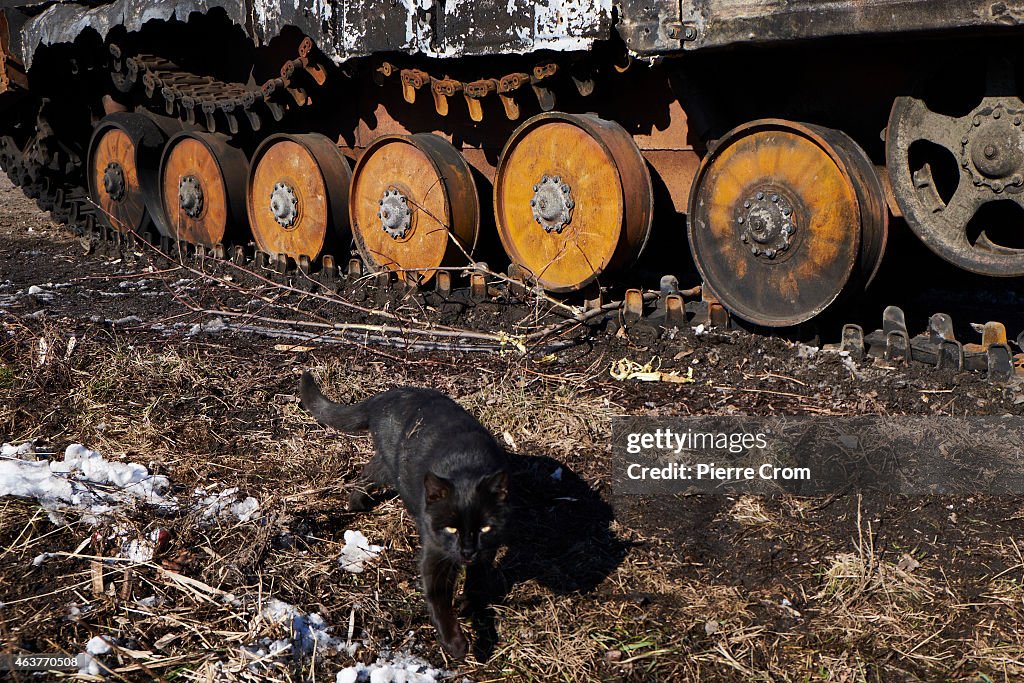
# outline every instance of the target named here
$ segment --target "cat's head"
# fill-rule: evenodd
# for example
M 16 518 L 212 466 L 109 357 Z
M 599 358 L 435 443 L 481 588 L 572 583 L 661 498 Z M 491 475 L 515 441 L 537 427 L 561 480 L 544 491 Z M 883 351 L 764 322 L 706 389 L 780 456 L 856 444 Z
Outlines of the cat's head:
M 449 480 L 428 472 L 424 479 L 426 503 L 425 514 L 425 532 L 431 536 L 432 545 L 441 549 L 451 559 L 461 564 L 472 564 L 485 552 L 495 548 L 500 544 L 508 509 L 508 490 L 509 478 L 507 472 L 501 471 L 481 478 Z

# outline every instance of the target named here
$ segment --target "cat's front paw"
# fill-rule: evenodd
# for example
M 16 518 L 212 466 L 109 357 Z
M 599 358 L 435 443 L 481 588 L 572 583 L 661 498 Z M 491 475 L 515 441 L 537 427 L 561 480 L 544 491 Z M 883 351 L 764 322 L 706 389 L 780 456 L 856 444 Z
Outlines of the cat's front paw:
M 468 641 L 460 629 L 450 639 L 442 639 L 441 643 L 446 652 L 453 658 L 459 660 L 464 659 L 468 651 Z

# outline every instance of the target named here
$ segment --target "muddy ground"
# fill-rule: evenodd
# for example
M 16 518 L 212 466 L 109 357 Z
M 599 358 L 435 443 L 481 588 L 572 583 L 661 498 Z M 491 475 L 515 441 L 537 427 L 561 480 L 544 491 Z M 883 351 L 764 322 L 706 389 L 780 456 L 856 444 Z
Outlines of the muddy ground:
M 276 320 L 366 322 L 373 316 L 224 267 L 149 259 L 146 250 L 122 253 L 94 246 L 54 224 L 4 179 L 0 193 L 0 439 L 61 451 L 79 442 L 111 459 L 141 463 L 170 479 L 176 492 L 234 487 L 261 503 L 256 520 L 221 519 L 211 524 L 188 514 L 158 515 L 145 507 L 123 509 L 97 527 L 104 534 L 168 529 L 172 540 L 152 562 L 134 567 L 97 560 L 96 528 L 73 516 L 58 526 L 31 500 L 0 498 L 0 641 L 5 652 L 80 652 L 94 635 L 107 635 L 120 647 L 105 659 L 115 678 L 130 680 L 330 680 L 345 667 L 396 650 L 415 654 L 460 680 L 929 681 L 1007 681 L 1024 679 L 1024 500 L 1007 497 L 880 497 L 621 496 L 611 487 L 610 419 L 617 415 L 783 414 L 994 415 L 1024 412 L 1020 388 L 990 385 L 981 376 L 849 361 L 784 341 L 736 334 L 686 334 L 658 343 L 575 328 L 565 338 L 574 343 L 564 350 L 410 351 L 322 328 L 288 326 Z M 319 428 L 297 404 L 297 379 L 303 368 L 312 368 L 329 394 L 347 402 L 404 384 L 439 388 L 459 400 L 521 457 L 515 479 L 520 519 L 500 564 L 505 590 L 494 610 L 495 642 L 478 636 L 475 656 L 464 662 L 448 661 L 436 644 L 417 584 L 415 527 L 395 500 L 361 515 L 344 511 L 345 492 L 372 451 L 369 440 Z M 273 597 L 319 615 L 353 649 L 263 660 L 260 669 L 242 647 L 282 635 L 280 626 L 254 617 L 254 605 Z M 345 530 L 360 530 L 384 551 L 361 575 L 346 572 L 337 564 Z M 613 362 L 625 358 L 643 365 L 655 359 L 663 371 L 693 372 L 693 383 L 619 381 L 609 375 Z M 356 302 L 364 308 L 381 306 L 407 320 L 442 319 L 452 311 L 426 309 L 414 301 L 376 301 L 372 292 Z M 499 307 L 475 306 L 464 313 L 484 331 L 513 315 Z M 513 332 L 541 324 L 528 315 Z M 236 318 L 197 311 L 247 312 Z

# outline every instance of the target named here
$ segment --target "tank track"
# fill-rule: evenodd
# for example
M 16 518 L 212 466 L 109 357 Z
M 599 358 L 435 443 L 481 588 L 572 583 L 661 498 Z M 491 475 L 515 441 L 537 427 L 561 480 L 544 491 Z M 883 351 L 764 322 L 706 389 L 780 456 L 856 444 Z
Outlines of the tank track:
M 336 291 L 367 277 L 368 266 L 360 259 L 325 252 L 319 259 L 262 253 L 248 241 L 202 246 L 148 233 L 132 234 L 110 229 L 83 186 L 83 153 L 59 137 L 49 124 L 46 113 L 49 103 L 43 100 L 34 121 L 22 121 L 22 128 L 32 132 L 21 145 L 11 133 L 0 137 L 0 168 L 57 221 L 96 242 L 117 246 L 141 241 L 156 246 L 160 253 L 229 260 L 236 265 L 273 273 L 280 282 L 289 282 L 298 273 Z M 299 55 L 283 64 L 279 75 L 258 86 L 223 82 L 209 76 L 191 73 L 163 57 L 139 53 L 127 55 L 116 45 L 110 45 L 111 80 L 121 94 L 143 96 L 145 106 L 212 133 L 237 135 L 244 121 L 252 133 L 282 121 L 290 110 L 308 104 L 307 88 L 324 84 L 327 72 L 310 55 L 312 45 L 307 37 L 300 46 Z M 845 325 L 838 350 L 858 359 L 876 357 L 895 365 L 917 362 L 944 368 L 985 372 L 992 381 L 1005 381 L 1014 375 L 1014 360 L 1003 326 L 990 322 L 985 328 L 981 344 L 962 344 L 953 337 L 950 317 L 936 313 L 924 334 L 911 337 L 900 309 L 889 307 L 879 330 L 866 335 L 858 325 Z M 579 323 L 649 341 L 693 327 L 729 328 L 734 322 L 713 295 L 699 287 L 682 290 L 673 276 L 664 277 L 659 291 L 623 290 L 623 301 L 604 301 L 599 292 L 585 292 L 583 312 L 575 316 Z M 374 72 L 379 85 L 397 81 L 406 102 L 413 103 L 418 90 L 429 87 L 438 115 L 448 112 L 448 98 L 462 93 L 473 120 L 479 120 L 474 104 L 486 97 L 498 96 L 509 121 L 519 117 L 515 95 L 529 85 L 543 111 L 555 107 L 554 89 L 548 87 L 562 73 L 554 62 L 540 62 L 531 73 L 513 73 L 497 78 L 463 82 L 384 62 Z M 368 297 L 420 296 L 426 304 L 448 309 L 475 305 L 484 301 L 525 304 L 534 293 L 534 287 L 515 265 L 498 278 L 482 264 L 466 269 L 467 285 L 456 286 L 452 271 L 440 270 L 430 288 L 398 280 L 393 272 L 375 273 Z M 592 93 L 593 81 L 573 75 L 571 79 L 580 96 Z
M 368 273 L 362 260 L 354 256 L 342 264 L 331 254 L 324 255 L 317 269 L 306 259 L 294 260 L 261 252 L 248 243 L 210 248 L 147 233 L 139 235 L 121 233 L 106 227 L 84 189 L 66 184 L 57 188 L 45 179 L 25 192 L 58 221 L 94 243 L 122 253 L 124 249 L 143 249 L 151 257 L 202 264 L 208 260 L 228 261 L 242 269 L 250 269 L 281 285 L 293 285 L 298 279 L 312 289 L 323 288 L 332 293 L 348 293 L 356 303 L 369 302 L 379 306 L 414 297 L 424 306 L 457 313 L 487 302 L 506 306 L 527 305 L 535 291 L 513 265 L 505 277 L 489 271 L 486 262 L 465 273 L 467 285 L 455 285 L 452 271 L 444 271 L 435 279 L 433 288 L 421 289 L 388 272 Z M 867 335 L 859 325 L 847 324 L 843 329 L 841 343 L 830 347 L 860 363 L 875 358 L 897 368 L 915 363 L 943 370 L 980 372 L 993 382 L 1006 382 L 1015 375 L 1014 358 L 1002 323 L 986 323 L 980 343 L 961 343 L 954 338 L 952 319 L 940 312 L 930 318 L 927 332 L 910 337 L 902 310 L 891 305 L 884 313 L 882 327 Z M 564 318 L 589 327 L 593 333 L 626 334 L 640 345 L 689 329 L 722 330 L 736 329 L 731 318 L 721 304 L 703 299 L 701 286 L 681 290 L 675 276 L 664 276 L 659 292 L 626 289 L 622 301 L 587 300 L 581 313 Z M 472 347 L 425 345 L 407 342 L 402 345 L 411 350 L 438 349 L 492 351 L 501 349 L 478 345 Z M 395 339 L 382 335 L 376 342 L 394 346 Z M 1024 332 L 1016 343 L 1024 345 Z

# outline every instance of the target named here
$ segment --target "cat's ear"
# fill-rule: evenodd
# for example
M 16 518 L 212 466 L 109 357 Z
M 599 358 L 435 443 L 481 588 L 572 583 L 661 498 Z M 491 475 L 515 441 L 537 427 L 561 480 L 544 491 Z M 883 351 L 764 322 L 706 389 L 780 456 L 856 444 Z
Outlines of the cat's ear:
M 480 487 L 491 492 L 499 502 L 506 502 L 508 495 L 508 490 L 509 478 L 507 472 L 502 471 L 485 478 L 481 483 Z
M 424 485 L 427 504 L 435 503 L 448 497 L 452 490 L 452 485 L 448 480 L 437 476 L 431 472 L 427 472 L 424 478 Z

